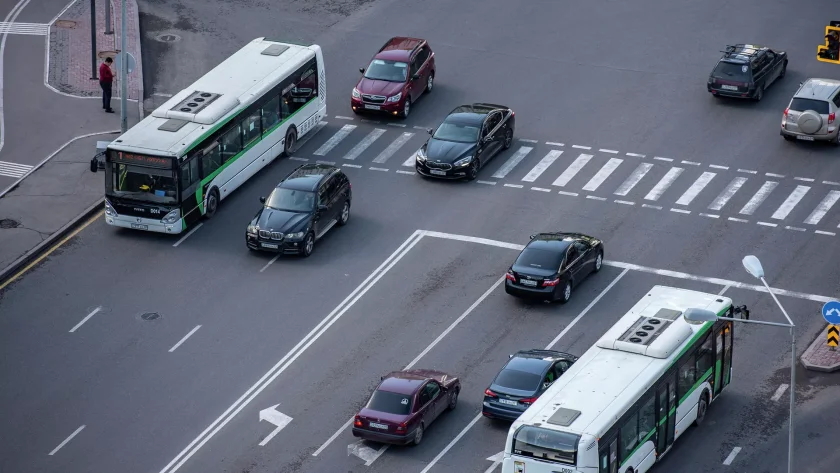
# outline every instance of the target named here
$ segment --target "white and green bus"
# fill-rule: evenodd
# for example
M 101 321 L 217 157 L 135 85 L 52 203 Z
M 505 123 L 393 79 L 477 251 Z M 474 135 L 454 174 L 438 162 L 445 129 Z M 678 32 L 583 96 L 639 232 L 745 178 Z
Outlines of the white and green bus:
M 324 63 L 321 49 L 318 45 L 302 46 L 258 38 L 249 43 L 187 88 L 177 94 L 109 145 L 105 157 L 106 187 L 105 219 L 109 225 L 173 234 L 178 234 L 203 217 L 212 217 L 223 199 L 281 154 L 289 155 L 300 138 L 316 129 L 326 113 L 326 85 Z
M 738 312 L 748 317 L 746 306 L 733 307 L 731 299 L 718 295 L 656 285 L 565 372 L 510 428 L 504 452 L 502 473 L 644 473 L 671 448 L 672 444 L 693 424 L 702 422 L 708 407 L 730 382 L 733 350 L 733 329 L 731 321 L 688 323 L 682 315 L 689 308 L 710 310 L 721 316 L 731 317 Z

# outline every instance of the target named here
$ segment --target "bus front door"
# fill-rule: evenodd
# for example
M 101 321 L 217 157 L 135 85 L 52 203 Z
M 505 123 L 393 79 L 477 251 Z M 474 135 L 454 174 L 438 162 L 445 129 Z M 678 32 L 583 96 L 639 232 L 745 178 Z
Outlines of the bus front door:
M 657 427 L 657 455 L 661 455 L 673 444 L 675 436 L 676 398 L 675 386 L 676 382 L 675 375 L 675 371 L 666 377 L 667 380 L 660 385 L 657 389 L 657 403 L 658 405 L 656 423 Z

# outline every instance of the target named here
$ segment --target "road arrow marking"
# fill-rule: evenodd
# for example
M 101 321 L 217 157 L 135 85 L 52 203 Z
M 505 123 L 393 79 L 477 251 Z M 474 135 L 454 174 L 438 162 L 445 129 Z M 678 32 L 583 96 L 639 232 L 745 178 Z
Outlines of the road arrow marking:
M 504 450 L 500 452 L 486 459 L 494 463 L 484 472 L 489 473 L 494 471 L 503 460 Z
M 380 455 L 378 451 L 365 445 L 363 439 L 347 446 L 347 452 L 348 456 L 353 455 L 361 459 L 368 465 L 377 459 Z
M 264 446 L 294 419 L 276 410 L 279 404 L 267 408 L 259 411 L 259 421 L 268 421 L 277 427 L 259 443 L 260 446 Z

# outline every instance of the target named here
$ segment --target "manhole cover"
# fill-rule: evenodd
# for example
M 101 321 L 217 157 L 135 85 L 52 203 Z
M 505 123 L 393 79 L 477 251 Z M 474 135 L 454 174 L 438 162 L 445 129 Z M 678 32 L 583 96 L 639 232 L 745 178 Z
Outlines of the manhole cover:
M 147 312 L 149 313 L 144 313 L 141 315 L 141 319 L 146 320 L 155 320 L 159 318 L 160 318 L 160 314 L 155 312 Z
M 180 36 L 173 34 L 161 34 L 156 37 L 156 40 L 163 42 L 173 42 L 178 41 L 182 38 Z
M 70 20 L 57 20 L 54 24 L 54 26 L 61 28 L 66 28 L 71 29 L 76 27 L 77 23 L 76 21 Z
M 0 219 L 0 229 L 7 229 L 16 228 L 20 226 L 20 223 L 15 220 L 11 219 Z

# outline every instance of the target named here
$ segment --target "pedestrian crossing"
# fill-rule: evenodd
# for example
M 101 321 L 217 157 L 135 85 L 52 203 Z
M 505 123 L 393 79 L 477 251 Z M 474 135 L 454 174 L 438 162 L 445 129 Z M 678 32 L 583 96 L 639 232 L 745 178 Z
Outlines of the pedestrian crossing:
M 840 228 L 840 183 L 797 177 L 788 178 L 778 174 L 677 160 L 634 153 L 620 153 L 616 150 L 551 142 L 540 143 L 533 140 L 520 140 L 519 144 L 499 154 L 481 170 L 476 183 L 574 196 L 583 196 L 589 199 L 687 214 L 694 213 L 706 217 L 803 230 L 799 227 L 783 226 L 782 222 L 798 222 L 815 230 L 817 226 Z M 322 122 L 323 133 L 316 137 L 304 137 L 313 142 L 296 153 L 297 159 L 308 159 L 307 153 L 318 162 L 337 162 L 340 167 L 361 168 L 369 166 L 372 170 L 412 175 L 417 150 L 427 138 L 427 133 L 358 122 L 341 124 Z M 834 234 L 820 230 L 816 233 Z
M 25 174 L 31 170 L 33 166 L 2 161 L 0 161 L 0 176 L 5 176 L 15 178 L 22 178 Z
M 49 34 L 50 24 L 13 22 L 0 22 L 0 34 L 12 34 L 33 35 L 37 35 L 41 36 Z

